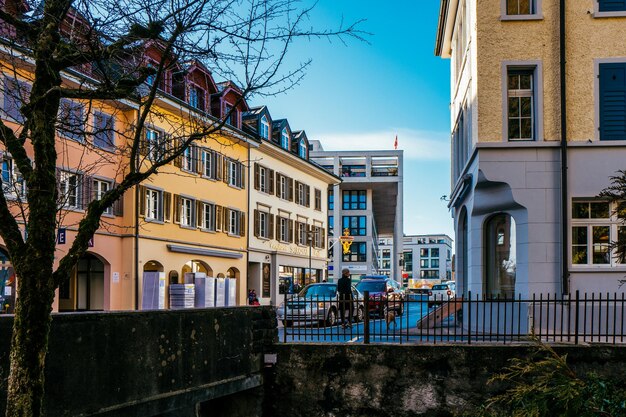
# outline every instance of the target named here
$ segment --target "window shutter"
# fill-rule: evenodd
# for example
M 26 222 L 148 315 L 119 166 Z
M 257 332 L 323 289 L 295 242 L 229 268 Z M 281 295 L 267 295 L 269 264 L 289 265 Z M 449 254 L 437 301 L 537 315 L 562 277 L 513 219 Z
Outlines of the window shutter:
M 175 167 L 181 168 L 182 166 L 182 160 L 183 156 L 182 153 L 175 158 L 173 162 Z M 177 151 L 183 151 L 182 146 L 182 142 L 184 142 L 180 139 L 178 139 L 177 142 Z
M 309 185 L 305 185 L 305 202 L 306 207 L 310 207 L 310 187 Z
M 173 218 L 174 223 L 178 224 L 180 223 L 181 203 L 181 199 L 180 195 L 175 194 L 174 197 L 174 220 Z
M 244 212 L 240 212 L 239 215 L 239 235 L 242 237 L 246 236 L 245 235 L 246 227 L 245 218 L 245 214 Z
M 146 205 L 145 207 L 146 199 L 146 190 L 145 186 L 139 185 L 138 186 L 138 202 L 137 202 L 139 206 L 139 217 L 145 217 Z
M 222 231 L 223 219 L 223 207 L 216 204 L 215 209 L 215 230 L 218 231 Z
M 275 216 L 272 214 L 268 214 L 268 220 L 269 224 L 267 229 L 268 231 L 268 238 L 270 239 L 274 239 L 274 224 Z
M 294 180 L 290 178 L 288 178 L 288 200 L 293 202 L 294 200 Z
M 138 149 L 139 154 L 143 156 L 147 156 L 149 151 L 149 143 L 147 139 L 148 129 L 144 129 L 144 131 L 142 135 L 140 135 Z
M 78 196 L 81 202 L 79 208 L 86 209 L 90 202 L 94 200 L 95 192 L 93 188 L 93 178 L 90 176 L 82 175 L 82 180 L 78 191 L 82 192 L 82 195 Z
M 255 162 L 254 165 L 254 188 L 257 190 L 261 189 L 260 188 L 260 183 L 259 185 L 260 177 L 260 169 L 259 164 Z
M 123 209 L 124 195 L 122 194 L 113 204 L 112 208 L 113 212 L 113 215 L 118 216 L 123 216 Z M 117 183 L 113 183 L 112 188 L 115 189 L 119 184 Z
M 171 221 L 171 193 L 167 192 L 163 192 L 163 207 L 164 221 L 169 222 Z
M 626 63 L 605 63 L 600 65 L 599 79 L 600 83 L 600 140 L 622 140 L 626 139 Z
M 267 185 L 269 185 L 268 190 L 269 188 L 269 194 L 272 195 L 274 194 L 274 180 L 275 174 L 274 170 L 268 170 L 269 172 L 268 180 L 269 184 Z
M 215 179 L 218 180 L 222 180 L 223 176 L 223 156 L 220 154 L 216 153 L 216 157 L 215 164 L 216 172 Z
M 197 202 L 193 200 L 191 200 L 191 219 L 190 226 L 192 226 L 195 224 L 197 224 Z
M 276 216 L 275 233 L 275 235 L 276 239 L 280 241 L 281 239 L 281 219 L 283 219 L 279 216 Z
M 226 183 L 229 183 L 230 171 L 229 167 L 229 163 L 230 159 L 226 157 L 221 158 L 223 162 L 222 173 L 222 181 Z
M 196 224 L 198 228 L 202 227 L 203 212 L 203 203 L 200 201 L 196 200 L 196 211 L 195 209 L 196 215 Z
M 203 148 L 195 146 L 196 164 L 196 172 L 201 175 L 202 175 L 204 171 L 204 165 L 202 156 L 203 154 Z
M 246 188 L 246 167 L 245 165 L 240 163 L 239 166 L 239 187 L 243 190 L 247 189 Z
M 255 209 L 254 212 L 254 235 L 255 237 L 259 237 L 260 233 L 260 221 L 259 216 L 260 218 L 259 211 Z
M 230 231 L 230 212 L 231 210 L 227 208 L 223 208 L 223 224 L 222 229 L 224 233 L 229 233 Z
M 326 247 L 326 231 L 324 227 L 321 227 L 321 245 L 320 245 L 322 249 L 325 249 Z
M 289 227 L 288 242 L 293 243 L 294 241 L 294 220 L 289 220 L 288 223 L 289 223 Z
M 213 180 L 217 178 L 217 170 L 218 156 L 217 152 L 213 151 L 211 151 L 210 157 L 212 162 L 211 163 L 211 169 L 210 176 Z

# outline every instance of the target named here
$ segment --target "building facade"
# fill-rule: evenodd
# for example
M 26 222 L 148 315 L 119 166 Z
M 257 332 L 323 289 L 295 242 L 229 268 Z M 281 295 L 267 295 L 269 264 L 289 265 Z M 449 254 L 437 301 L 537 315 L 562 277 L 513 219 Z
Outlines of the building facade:
M 403 277 L 408 288 L 418 288 L 424 286 L 431 286 L 442 281 L 452 280 L 452 239 L 443 233 L 442 235 L 410 235 L 404 236 L 403 241 L 404 250 L 403 257 L 404 273 Z
M 626 155 L 626 109 L 624 95 L 626 88 L 626 45 L 606 40 L 622 37 L 626 31 L 626 3 L 601 0 L 565 1 L 563 10 L 557 0 L 441 0 L 435 55 L 450 59 L 451 77 L 452 187 L 450 206 L 455 222 L 457 292 L 506 296 L 515 294 L 548 293 L 557 294 L 625 291 L 618 283 L 626 271 L 610 244 L 622 238 L 623 230 L 612 203 L 597 197 L 618 171 L 623 168 Z
M 261 303 L 279 305 L 285 292 L 291 292 L 310 283 L 320 282 L 326 278 L 327 262 L 327 209 L 326 204 L 328 188 L 341 180 L 309 160 L 309 143 L 304 131 L 292 132 L 287 120 L 273 120 L 266 106 L 261 106 L 244 114 L 244 129 L 259 140 L 259 146 L 250 150 L 250 183 L 248 269 L 248 288 L 255 290 Z
M 399 150 L 393 151 L 324 151 L 319 142 L 312 141 L 311 159 L 341 179 L 341 183 L 335 185 L 328 190 L 328 222 L 330 242 L 328 274 L 330 279 L 336 280 L 340 277 L 342 268 L 349 268 L 354 281 L 364 274 L 379 274 L 378 244 L 379 238 L 388 237 L 393 239 L 394 252 L 390 256 L 389 275 L 399 282 L 401 281 L 401 271 L 400 262 L 402 251 L 403 209 L 403 152 Z M 348 253 L 343 253 L 340 236 L 346 233 L 354 238 Z

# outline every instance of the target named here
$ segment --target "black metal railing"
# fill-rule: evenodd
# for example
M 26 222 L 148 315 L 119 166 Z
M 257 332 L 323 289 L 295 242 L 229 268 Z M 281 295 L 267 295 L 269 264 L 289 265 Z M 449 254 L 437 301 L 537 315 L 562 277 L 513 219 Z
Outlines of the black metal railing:
M 537 339 L 547 343 L 625 343 L 626 299 L 624 293 L 576 293 L 569 295 L 541 294 L 524 297 L 519 295 L 514 298 L 490 297 L 470 293 L 465 297 L 389 294 L 381 296 L 371 296 L 367 293 L 348 302 L 326 297 L 287 297 L 278 310 L 280 340 L 284 342 L 322 342 L 389 343 L 522 343 Z

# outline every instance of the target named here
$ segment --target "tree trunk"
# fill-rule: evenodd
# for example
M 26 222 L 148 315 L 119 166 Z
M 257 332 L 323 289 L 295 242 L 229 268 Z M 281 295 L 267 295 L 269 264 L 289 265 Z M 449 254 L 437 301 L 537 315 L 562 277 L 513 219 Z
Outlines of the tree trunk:
M 6 417 L 37 417 L 42 416 L 42 409 L 45 377 L 44 372 L 51 318 L 51 307 L 54 295 L 54 289 L 50 286 L 52 265 L 47 268 L 39 263 L 40 260 L 25 256 L 23 261 L 29 266 L 25 268 L 15 267 L 19 278 L 20 291 L 16 306 L 12 338 L 10 358 L 10 372 L 8 384 L 7 408 Z

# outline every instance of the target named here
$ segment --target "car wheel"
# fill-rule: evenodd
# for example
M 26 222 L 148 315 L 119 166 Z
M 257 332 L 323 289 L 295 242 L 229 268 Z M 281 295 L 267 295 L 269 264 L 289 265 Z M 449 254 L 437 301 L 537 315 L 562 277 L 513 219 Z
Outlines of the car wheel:
M 356 321 L 357 322 L 362 322 L 364 319 L 365 315 L 364 308 L 363 306 L 359 306 L 357 310 Z
M 326 320 L 326 325 L 329 326 L 333 326 L 337 324 L 337 313 L 335 309 L 334 308 L 329 310 Z

